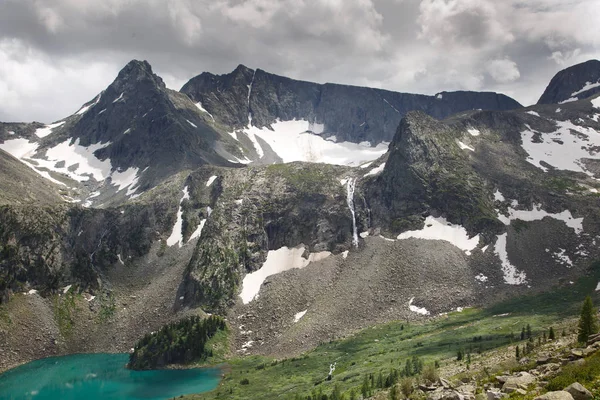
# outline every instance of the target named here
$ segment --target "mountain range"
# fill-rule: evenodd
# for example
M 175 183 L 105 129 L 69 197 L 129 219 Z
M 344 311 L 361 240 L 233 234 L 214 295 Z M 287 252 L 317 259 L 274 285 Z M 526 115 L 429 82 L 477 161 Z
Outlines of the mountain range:
M 88 351 L 127 351 L 140 336 L 186 314 L 217 313 L 228 316 L 239 354 L 295 355 L 325 341 L 384 320 L 427 318 L 459 307 L 491 304 L 506 297 L 564 286 L 586 274 L 590 262 L 599 258 L 600 122 L 600 62 L 594 60 L 562 70 L 554 77 L 537 104 L 526 108 L 502 93 L 443 92 L 430 96 L 333 84 L 302 82 L 241 65 L 228 75 L 199 74 L 178 91 L 168 89 L 146 61 L 132 61 L 123 68 L 113 83 L 73 114 L 49 125 L 34 123 L 0 123 L 0 299 L 13 324 L 0 319 L 0 348 L 8 357 L 0 362 L 0 368 L 46 355 Z M 40 337 L 35 343 L 21 343 L 26 334 Z

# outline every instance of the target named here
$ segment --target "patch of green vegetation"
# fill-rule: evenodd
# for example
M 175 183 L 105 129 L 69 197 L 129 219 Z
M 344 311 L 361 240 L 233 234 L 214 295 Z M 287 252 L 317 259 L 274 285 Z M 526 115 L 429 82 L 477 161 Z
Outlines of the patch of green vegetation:
M 543 182 L 543 186 L 544 186 L 550 190 L 555 192 L 564 193 L 568 191 L 571 192 L 579 192 L 584 189 L 574 180 L 569 178 L 563 177 L 550 177 Z
M 60 331 L 63 336 L 67 336 L 71 334 L 74 322 L 74 314 L 76 310 L 76 294 L 72 286 L 63 296 L 55 295 L 52 300 L 53 306 L 54 316 Z
M 7 309 L 6 310 L 6 306 L 2 304 L 0 304 L 0 322 L 3 323 L 8 324 L 8 325 L 12 324 L 12 319 L 11 319 Z
M 577 315 L 580 304 L 587 294 L 593 294 L 600 271 L 600 263 L 595 263 L 590 270 L 590 276 L 581 279 L 573 285 L 548 292 L 512 299 L 487 309 L 466 309 L 461 312 L 454 312 L 426 324 L 411 324 L 401 321 L 394 322 L 365 329 L 346 339 L 324 343 L 300 357 L 281 360 L 258 356 L 234 358 L 227 362 L 232 371 L 224 378 L 219 387 L 211 392 L 187 397 L 193 399 L 293 399 L 321 393 L 331 397 L 336 386 L 341 394 L 349 398 L 352 391 L 360 393 L 364 382 L 374 376 L 376 382 L 379 375 L 387 378 L 393 370 L 402 371 L 416 356 L 426 367 L 436 363 L 443 364 L 461 362 L 465 367 L 471 358 L 475 358 L 481 353 L 514 343 L 525 345 L 526 340 L 520 341 L 521 327 L 530 324 L 533 336 L 538 337 L 551 326 L 569 316 Z M 336 362 L 336 368 L 331 380 L 327 379 L 329 366 Z M 462 361 L 455 361 L 459 351 L 464 355 Z
M 130 354 L 128 367 L 132 369 L 156 369 L 172 364 L 188 364 L 200 360 L 205 360 L 213 356 L 212 346 L 207 346 L 209 340 L 218 332 L 226 329 L 226 324 L 223 318 L 216 316 L 211 316 L 204 319 L 197 316 L 192 316 L 164 326 L 157 332 L 153 332 L 144 336 L 134 347 L 134 352 Z
M 582 364 L 568 364 L 561 369 L 558 375 L 549 381 L 546 390 L 551 391 L 562 390 L 570 384 L 577 382 L 587 387 L 597 387 L 599 390 L 600 380 L 600 353 L 596 353 L 584 360 L 586 361 Z M 598 391 L 596 395 L 600 394 Z
M 109 293 L 105 296 L 101 295 L 99 300 L 100 304 L 100 310 L 98 314 L 98 322 L 103 323 L 112 318 L 115 312 L 116 308 L 116 302 L 113 293 Z
M 336 175 L 336 168 L 330 165 L 316 164 L 317 165 L 288 163 L 286 164 L 273 164 L 268 166 L 266 170 L 267 175 L 276 176 L 285 179 L 286 183 L 296 191 L 304 194 L 323 193 L 323 189 L 329 187 L 336 185 L 335 177 Z

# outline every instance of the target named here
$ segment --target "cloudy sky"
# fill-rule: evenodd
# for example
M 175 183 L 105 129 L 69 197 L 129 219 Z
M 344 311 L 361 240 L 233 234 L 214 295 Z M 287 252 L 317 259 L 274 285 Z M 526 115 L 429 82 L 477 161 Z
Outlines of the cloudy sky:
M 190 78 L 204 71 L 227 73 L 240 64 L 299 79 L 370 86 L 400 91 L 432 94 L 444 90 L 488 90 L 506 93 L 526 105 L 535 103 L 554 73 L 570 65 L 593 58 L 600 59 L 600 0 L 0 0 L 0 121 L 53 121 L 75 112 L 81 104 L 91 99 L 114 79 L 119 70 L 131 59 L 146 59 L 171 88 L 178 89 Z

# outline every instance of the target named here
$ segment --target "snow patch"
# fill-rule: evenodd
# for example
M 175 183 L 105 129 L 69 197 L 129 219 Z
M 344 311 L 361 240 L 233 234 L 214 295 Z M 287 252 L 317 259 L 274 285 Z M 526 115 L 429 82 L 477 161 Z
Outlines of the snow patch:
M 112 142 L 92 144 L 86 147 L 79 145 L 79 137 L 74 143 L 70 144 L 70 139 L 60 143 L 46 151 L 45 159 L 34 158 L 34 159 L 40 166 L 56 172 L 64 174 L 73 179 L 80 182 L 87 181 L 92 177 L 97 181 L 101 181 L 105 179 L 110 175 L 111 167 L 111 163 L 110 159 L 100 160 L 94 155 L 94 152 L 109 146 Z M 65 166 L 59 167 L 55 167 L 58 162 L 63 162 Z
M 101 95 L 102 94 L 98 94 L 96 98 L 93 101 L 93 103 L 86 106 L 85 105 L 80 108 L 81 109 L 76 112 L 76 115 L 81 115 L 88 111 L 88 109 L 96 105 L 100 101 Z
M 428 310 L 425 310 L 427 309 L 423 307 L 419 307 L 412 305 L 414 298 L 415 297 L 411 298 L 408 304 L 409 306 L 409 310 L 416 313 L 423 315 L 428 315 L 430 314 Z
M 0 148 L 10 154 L 14 157 L 20 159 L 26 157 L 30 157 L 34 154 L 38 147 L 38 143 L 28 141 L 27 139 L 21 138 L 16 139 L 12 139 L 4 141 L 4 143 L 0 143 Z
M 595 83 L 590 82 L 588 81 L 581 89 L 577 91 L 572 93 L 571 96 L 577 96 L 577 95 L 589 90 L 600 86 L 600 81 Z
M 539 113 L 529 110 L 531 111 L 527 111 L 528 114 L 538 117 L 540 117 Z
M 513 208 L 519 205 L 517 201 L 515 205 L 513 202 L 512 206 L 508 208 L 508 217 L 498 213 L 498 219 L 506 225 L 510 225 L 511 221 L 518 219 L 525 221 L 532 221 L 541 220 L 545 217 L 550 217 L 564 222 L 569 227 L 575 230 L 575 234 L 580 234 L 583 230 L 583 217 L 579 218 L 574 218 L 569 210 L 565 210 L 559 213 L 550 213 L 542 209 L 540 204 L 533 204 L 533 210 L 517 210 Z
M 188 186 L 185 186 L 183 190 L 183 195 L 179 203 L 179 207 L 176 221 L 171 234 L 167 240 L 167 245 L 170 247 L 176 244 L 180 247 L 182 246 L 183 238 L 182 228 L 183 220 L 183 210 L 181 204 L 185 199 L 189 199 L 189 195 Z
M 211 176 L 208 180 L 206 184 L 206 188 L 207 187 L 211 186 L 213 182 L 217 179 L 217 176 Z
M 363 176 L 371 176 L 376 175 L 380 173 L 384 170 L 386 163 L 382 163 L 381 165 L 372 169 L 367 173 Z
M 133 195 L 136 189 L 139 177 L 138 174 L 140 169 L 135 167 L 131 167 L 124 171 L 115 171 L 111 173 L 110 178 L 113 185 L 117 186 L 117 191 L 125 190 L 123 189 L 128 188 L 126 195 L 129 196 Z
M 472 147 L 467 145 L 460 141 L 458 141 L 458 146 L 459 144 L 460 149 L 464 150 L 466 149 L 471 151 L 475 151 L 476 150 Z
M 66 286 L 63 289 L 63 294 L 65 294 L 71 289 L 72 285 L 71 284 Z
M 196 125 L 190 121 L 186 119 L 186 120 L 189 124 L 195 128 L 197 128 L 197 125 Z
M 294 248 L 282 247 L 276 250 L 272 250 L 268 252 L 266 261 L 260 269 L 245 276 L 242 283 L 242 289 L 240 296 L 244 304 L 251 302 L 258 294 L 262 284 L 267 277 L 288 270 L 297 268 L 300 269 L 305 267 L 312 262 L 320 261 L 332 254 L 328 252 L 311 253 L 307 259 L 302 256 L 305 251 L 304 244 Z
M 195 231 L 192 234 L 188 240 L 188 242 L 201 236 L 201 234 L 207 220 L 208 219 L 202 219 L 199 224 Z
M 216 121 L 215 120 L 212 114 L 209 112 L 203 107 L 201 102 L 199 102 L 195 104 L 198 109 L 203 112 L 207 114 L 211 117 L 212 121 Z
M 472 136 L 478 136 L 480 135 L 480 131 L 478 129 L 470 128 L 466 130 L 468 131 L 468 133 Z
M 479 234 L 470 239 L 465 228 L 459 225 L 455 225 L 448 222 L 445 218 L 441 217 L 436 218 L 432 216 L 428 216 L 425 221 L 425 225 L 423 229 L 419 230 L 409 231 L 403 232 L 396 238 L 400 240 L 411 238 L 415 238 L 433 240 L 443 240 L 449 242 L 464 251 L 470 251 L 474 249 L 479 242 Z
M 505 201 L 505 199 L 501 192 L 497 189 L 496 190 L 494 193 L 494 199 L 497 201 L 501 201 L 501 202 Z
M 306 314 L 307 310 L 306 310 L 299 312 L 295 314 L 294 318 L 294 322 L 297 322 Z
M 125 265 L 124 261 L 123 261 L 120 253 L 117 255 L 118 261 L 121 265 Z
M 315 134 L 321 134 L 323 133 L 325 129 L 325 125 L 323 124 L 317 123 L 316 121 L 314 122 L 309 123 L 308 130 L 309 131 Z
M 594 176 L 584 165 L 581 161 L 582 158 L 598 158 L 598 148 L 600 145 L 600 133 L 591 128 L 579 126 L 574 124 L 570 121 L 556 121 L 557 131 L 550 133 L 539 133 L 533 130 L 528 125 L 526 130 L 522 132 L 522 146 L 529 156 L 526 161 L 546 172 L 549 170 L 541 164 L 542 161 L 560 170 L 569 170 L 579 172 L 583 172 L 591 176 Z M 541 143 L 536 139 L 541 138 Z
M 485 246 L 481 249 L 482 253 L 485 253 L 489 246 L 490 245 L 487 245 Z
M 564 264 L 569 268 L 573 266 L 573 263 L 569 256 L 566 254 L 566 250 L 562 248 L 559 248 L 559 251 L 553 253 L 552 256 L 556 261 L 562 264 Z
M 561 108 L 557 108 L 555 111 L 555 113 L 559 113 L 563 110 Z
M 494 249 L 501 261 L 502 267 L 501 266 L 504 276 L 504 283 L 512 285 L 520 285 L 526 283 L 526 274 L 522 271 L 518 271 L 516 267 L 509 262 L 506 248 L 507 240 L 507 233 L 503 234 L 498 236 L 495 245 Z
M 342 251 L 342 255 L 343 259 L 346 259 L 348 257 L 349 251 L 347 250 L 343 252 Z
M 114 102 L 111 103 L 116 103 L 122 100 L 123 98 L 124 92 L 122 92 L 118 98 L 112 101 Z
M 36 129 L 35 134 L 37 137 L 41 138 L 45 137 L 52 133 L 52 130 L 58 127 L 63 125 L 66 121 L 61 121 L 56 123 L 48 125 L 44 127 Z
M 27 293 L 28 295 L 32 295 L 37 293 L 38 291 L 35 289 L 30 289 Z
M 440 99 L 440 101 L 443 97 L 442 93 L 438 93 L 435 97 L 437 98 L 435 99 Z
M 483 274 L 484 273 L 479 273 L 479 274 L 475 276 L 475 279 L 483 283 L 488 281 L 488 277 Z
M 600 281 L 599 281 L 595 289 L 595 291 L 600 291 Z
M 579 99 L 575 97 L 571 97 L 571 98 L 561 101 L 560 100 L 558 104 L 563 104 L 576 101 Z
M 592 106 L 600 109 L 600 96 L 591 100 Z

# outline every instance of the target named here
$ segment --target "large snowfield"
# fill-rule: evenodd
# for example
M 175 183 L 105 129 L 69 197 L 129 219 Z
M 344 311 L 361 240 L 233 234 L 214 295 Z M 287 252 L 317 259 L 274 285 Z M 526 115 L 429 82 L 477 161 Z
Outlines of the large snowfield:
M 252 142 L 258 155 L 262 158 L 265 152 L 257 138 L 259 138 L 268 144 L 275 153 L 282 159 L 284 163 L 300 161 L 340 165 L 357 166 L 376 159 L 387 152 L 389 143 L 381 143 L 372 148 L 368 142 L 361 143 L 343 142 L 336 143 L 335 141 L 326 139 L 312 132 L 312 130 L 321 130 L 322 126 L 303 120 L 293 120 L 291 121 L 278 121 L 272 124 L 273 131 L 265 127 L 259 128 L 252 126 L 243 130 Z M 232 136 L 238 138 L 237 134 Z
M 580 172 L 593 176 L 593 173 L 589 171 L 581 161 L 584 158 L 598 158 L 598 148 L 600 145 L 600 133 L 591 128 L 579 126 L 574 124 L 570 121 L 556 121 L 557 128 L 554 132 L 548 133 L 539 133 L 528 126 L 522 133 L 522 147 L 529 155 L 527 161 L 544 171 L 548 171 L 548 168 L 541 163 L 543 162 L 559 170 L 568 170 Z M 535 140 L 536 134 L 542 141 Z

